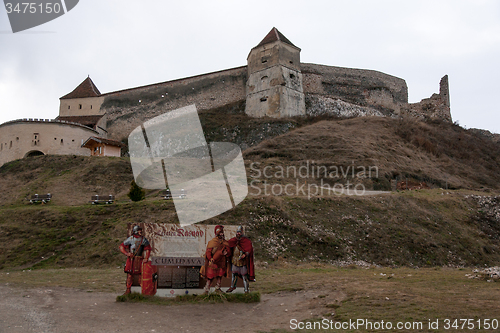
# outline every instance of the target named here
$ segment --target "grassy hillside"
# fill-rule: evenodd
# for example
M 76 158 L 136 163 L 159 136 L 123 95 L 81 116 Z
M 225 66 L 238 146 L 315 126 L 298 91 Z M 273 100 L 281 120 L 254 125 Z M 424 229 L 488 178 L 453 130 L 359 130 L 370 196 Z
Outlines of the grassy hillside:
M 16 206 L 25 204 L 32 194 L 40 194 L 53 193 L 53 203 L 59 206 L 88 204 L 93 194 L 107 195 L 112 194 L 118 197 L 126 197 L 133 177 L 129 160 L 125 158 L 115 158 L 111 157 L 101 158 L 78 156 L 70 156 L 48 155 L 13 161 L 3 165 L 0 169 L 0 183 L 3 189 L 0 194 L 0 206 L 12 205 Z
M 500 260 L 500 218 L 491 208 L 499 205 L 499 198 L 485 199 L 485 195 L 497 194 L 500 184 L 500 144 L 449 123 L 408 121 L 382 118 L 324 119 L 301 118 L 285 120 L 258 119 L 246 122 L 237 105 L 222 110 L 215 116 L 207 113 L 201 117 L 208 141 L 231 141 L 249 147 L 243 151 L 248 178 L 252 186 L 249 196 L 236 208 L 205 223 L 244 224 L 254 241 L 258 258 L 263 261 L 276 260 L 319 261 L 331 263 L 363 261 L 381 265 L 430 266 L 439 265 L 491 265 Z M 0 167 L 0 184 L 3 190 L 0 194 L 0 268 L 33 267 L 114 266 L 124 261 L 116 246 L 125 238 L 127 222 L 177 222 L 172 201 L 161 201 L 157 191 L 148 191 L 146 201 L 134 203 L 126 197 L 133 177 L 128 158 L 97 158 L 74 156 L 40 156 L 11 162 Z M 328 192 L 318 195 L 301 194 L 264 196 L 262 190 L 270 186 L 325 184 L 363 184 L 366 189 L 385 190 L 390 189 L 390 181 L 396 177 L 424 181 L 434 189 L 361 197 L 339 196 Z M 362 177 L 351 173 L 324 174 L 311 172 L 315 170 L 346 170 L 361 166 L 377 168 L 377 174 Z M 118 202 L 107 206 L 92 206 L 89 201 L 92 194 L 115 194 Z M 30 206 L 26 200 L 32 193 L 53 193 L 53 201 L 46 205 Z M 309 170 L 307 177 L 279 173 L 280 168 Z M 483 198 L 471 197 L 472 193 L 480 194 Z M 263 173 L 268 166 L 269 178 Z M 447 186 L 456 190 L 441 190 Z M 259 126 L 270 129 L 263 132 Z
M 455 189 L 500 190 L 500 144 L 494 141 L 452 124 L 439 122 L 400 121 L 395 119 L 374 117 L 347 119 L 299 118 L 275 120 L 267 118 L 248 119 L 240 110 L 240 105 L 203 113 L 201 116 L 208 142 L 219 141 L 235 142 L 242 147 L 247 171 L 248 181 L 258 187 L 265 181 L 269 184 L 295 184 L 298 177 L 301 184 L 330 184 L 361 183 L 369 190 L 390 190 L 390 179 L 425 181 L 429 186 Z M 133 178 L 130 163 L 127 158 L 97 158 L 77 156 L 39 156 L 28 159 L 13 161 L 0 167 L 0 180 L 3 190 L 0 194 L 0 205 L 19 205 L 26 202 L 26 198 L 35 193 L 52 193 L 54 203 L 60 205 L 79 205 L 87 203 L 94 194 L 114 194 L 120 200 L 129 200 L 126 196 Z M 306 178 L 289 172 L 282 175 L 276 174 L 280 167 L 294 169 L 307 168 Z M 373 171 L 363 177 L 357 176 L 360 166 Z M 263 170 L 267 167 L 271 177 L 264 177 Z M 149 191 L 148 195 L 157 197 L 159 191 Z
M 355 183 L 362 183 L 369 189 L 390 190 L 390 179 L 410 179 L 426 182 L 430 187 L 480 189 L 500 189 L 500 144 L 448 123 L 436 122 L 403 121 L 394 119 L 373 117 L 342 120 L 325 120 L 298 128 L 285 134 L 262 142 L 244 152 L 245 161 L 258 163 L 258 169 L 262 170 L 267 166 L 275 171 L 279 165 L 285 169 L 293 165 L 297 169 L 307 164 L 310 176 L 307 182 L 344 183 L 348 180 Z M 355 170 L 354 178 L 351 172 L 346 172 L 346 178 L 339 172 L 325 177 L 324 169 L 331 170 Z M 371 177 L 360 177 L 356 175 L 364 167 L 367 171 L 371 166 L 379 172 L 372 172 Z M 290 182 L 289 177 L 271 177 L 268 182 L 279 181 Z
M 492 265 L 500 260 L 499 220 L 488 218 L 476 200 L 459 191 L 422 190 L 367 197 L 351 197 L 345 196 L 308 199 L 288 197 L 249 197 L 235 209 L 207 221 L 208 224 L 242 224 L 246 226 L 250 237 L 254 240 L 258 259 L 268 260 L 316 261 L 334 263 L 351 263 L 360 260 L 380 265 L 433 266 L 439 265 L 462 266 Z M 126 224 L 133 222 L 177 222 L 173 202 L 150 199 L 140 202 L 121 202 L 111 205 L 58 206 L 52 203 L 46 205 L 5 207 L 0 210 L 0 267 L 69 267 L 82 266 L 105 267 L 122 264 L 123 257 L 117 250 L 118 245 L 126 236 Z

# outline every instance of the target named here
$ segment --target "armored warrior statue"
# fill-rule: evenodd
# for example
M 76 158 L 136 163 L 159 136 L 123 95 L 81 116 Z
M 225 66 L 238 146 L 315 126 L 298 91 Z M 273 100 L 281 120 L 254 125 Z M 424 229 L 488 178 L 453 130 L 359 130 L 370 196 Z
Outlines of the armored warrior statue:
M 227 259 L 229 252 L 228 242 L 224 239 L 224 227 L 218 224 L 215 228 L 215 236 L 207 245 L 205 256 L 205 265 L 201 268 L 200 273 L 207 281 L 204 289 L 206 295 L 209 292 L 213 279 L 216 278 L 216 283 L 215 292 L 222 293 L 221 289 L 222 277 L 226 277 L 228 273 L 228 267 Z
M 143 229 L 137 225 L 133 227 L 132 235 L 119 245 L 119 251 L 126 255 L 127 259 L 124 271 L 127 273 L 126 288 L 127 288 L 125 294 L 129 294 L 133 283 L 134 275 L 141 275 L 142 262 L 148 262 L 151 250 L 150 242 L 143 236 Z
M 235 290 L 238 278 L 240 276 L 243 280 L 245 294 L 249 292 L 249 281 L 255 281 L 254 259 L 253 252 L 253 248 L 251 240 L 243 235 L 243 227 L 239 226 L 237 230 L 236 236 L 228 241 L 229 247 L 231 248 L 232 278 L 231 287 L 225 292 L 231 292 Z

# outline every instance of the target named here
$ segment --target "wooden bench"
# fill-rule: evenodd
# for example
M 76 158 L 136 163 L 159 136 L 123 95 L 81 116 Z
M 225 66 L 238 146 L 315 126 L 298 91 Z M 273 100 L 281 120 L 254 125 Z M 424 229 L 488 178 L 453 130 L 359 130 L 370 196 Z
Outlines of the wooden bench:
M 52 195 L 49 193 L 46 194 L 42 195 L 36 194 L 32 195 L 30 201 L 29 199 L 30 204 L 40 203 L 44 204 L 51 201 Z
M 168 189 L 161 192 L 161 197 L 162 195 L 163 199 L 173 199 L 174 197 L 177 198 L 177 197 L 182 199 L 186 198 L 188 192 L 183 189 L 175 191 L 170 191 L 172 190 Z
M 90 202 L 93 204 L 105 203 L 106 204 L 111 204 L 114 202 L 115 198 L 115 196 L 113 195 L 92 195 L 91 200 Z

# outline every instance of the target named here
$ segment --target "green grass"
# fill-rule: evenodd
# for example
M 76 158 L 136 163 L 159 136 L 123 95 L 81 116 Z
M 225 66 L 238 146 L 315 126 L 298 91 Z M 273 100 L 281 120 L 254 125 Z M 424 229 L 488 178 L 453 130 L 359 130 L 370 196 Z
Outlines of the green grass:
M 189 295 L 177 296 L 174 298 L 170 298 L 154 296 L 146 296 L 139 293 L 132 293 L 125 295 L 117 296 L 116 301 L 119 302 L 139 302 L 156 304 L 161 305 L 170 305 L 190 303 L 212 303 L 210 304 L 227 302 L 240 303 L 249 303 L 260 302 L 260 292 L 251 292 L 247 294 L 224 294 L 211 293 L 207 295 Z
M 122 267 L 116 267 L 114 268 L 101 269 L 81 268 L 45 269 L 39 269 L 35 270 L 29 269 L 22 270 L 0 271 L 0 283 L 6 285 L 21 288 L 56 287 L 63 287 L 72 288 L 94 292 L 106 292 L 119 293 L 125 290 L 125 275 Z
M 483 218 L 475 201 L 464 197 L 473 191 L 443 191 L 435 189 L 390 194 L 368 197 L 328 197 L 311 199 L 296 197 L 249 197 L 234 209 L 204 222 L 208 224 L 243 224 L 253 241 L 257 259 L 270 262 L 284 259 L 288 261 L 333 263 L 361 261 L 387 266 L 429 267 L 436 266 L 491 266 L 500 261 L 500 245 L 491 221 Z M 55 205 L 12 207 L 0 207 L 0 269 L 31 268 L 95 267 L 106 268 L 123 264 L 125 258 L 118 250 L 118 246 L 126 237 L 127 224 L 145 220 L 157 223 L 177 223 L 177 219 L 172 201 L 149 199 L 139 202 L 118 202 L 112 205 L 59 206 Z
M 429 332 L 427 326 L 428 320 L 436 320 L 469 318 L 474 319 L 500 319 L 500 305 L 498 301 L 500 294 L 500 283 L 489 283 L 483 280 L 469 279 L 464 274 L 471 273 L 471 269 L 431 268 L 420 269 L 400 268 L 353 269 L 303 265 L 299 266 L 285 265 L 283 267 L 264 270 L 259 277 L 263 293 L 289 290 L 291 284 L 295 288 L 321 290 L 323 294 L 317 297 L 326 297 L 330 293 L 343 293 L 346 297 L 339 303 L 328 304 L 325 308 L 322 318 L 309 318 L 314 322 L 326 318 L 335 322 L 345 322 L 350 320 L 365 319 L 372 321 L 399 322 L 424 322 L 424 329 L 416 332 Z M 305 332 L 319 332 L 323 330 L 301 330 Z M 448 332 L 441 327 L 437 332 Z M 347 332 L 356 332 L 351 330 L 341 330 Z M 479 330 L 470 330 L 470 332 L 479 332 Z M 364 332 L 369 330 L 359 330 Z

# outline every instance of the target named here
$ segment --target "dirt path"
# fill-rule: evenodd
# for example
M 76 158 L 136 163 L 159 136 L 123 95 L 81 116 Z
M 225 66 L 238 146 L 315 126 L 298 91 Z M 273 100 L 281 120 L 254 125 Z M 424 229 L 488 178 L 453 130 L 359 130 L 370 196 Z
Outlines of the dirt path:
M 121 303 L 114 302 L 117 294 L 89 292 L 65 288 L 54 288 L 20 289 L 7 286 L 0 286 L 0 332 L 127 332 L 247 332 L 270 331 L 274 329 L 290 329 L 290 319 L 302 320 L 332 312 L 332 308 L 325 308 L 327 304 L 340 303 L 345 296 L 339 292 L 314 290 L 293 292 L 284 292 L 261 296 L 261 303 L 244 304 L 240 303 L 194 304 L 167 306 L 149 304 Z
M 356 189 L 343 189 L 335 188 L 321 187 L 321 189 L 329 191 L 335 193 L 342 194 L 350 196 L 368 196 L 384 194 L 389 194 L 393 192 L 389 191 L 381 191 L 365 190 L 364 188 Z

